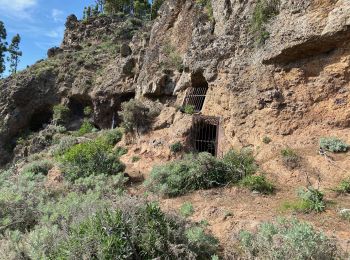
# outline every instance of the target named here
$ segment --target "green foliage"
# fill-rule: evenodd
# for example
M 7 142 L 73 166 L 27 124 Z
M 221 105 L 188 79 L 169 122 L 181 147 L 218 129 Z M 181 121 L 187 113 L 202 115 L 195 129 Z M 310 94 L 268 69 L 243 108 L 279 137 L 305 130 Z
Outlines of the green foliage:
M 252 153 L 249 149 L 242 149 L 241 151 L 237 151 L 232 149 L 224 156 L 223 161 L 227 168 L 228 166 L 228 171 L 232 178 L 231 182 L 233 183 L 237 183 L 238 181 L 246 176 L 254 174 L 258 169 L 258 167 L 255 161 L 254 157 Z
M 165 0 L 154 0 L 152 1 L 151 10 L 151 20 L 155 19 L 158 15 L 158 12 L 164 1 Z
M 211 0 L 196 0 L 196 3 L 202 7 L 206 9 L 205 10 L 207 14 L 210 21 L 213 21 L 214 20 L 213 11 Z
M 288 147 L 282 150 L 281 151 L 282 159 L 284 166 L 291 170 L 292 170 L 299 167 L 300 165 L 300 158 L 298 154 L 293 150 L 292 149 Z
M 272 139 L 270 137 L 266 136 L 264 137 L 263 138 L 263 143 L 268 144 L 272 142 Z
M 267 39 L 268 39 L 270 35 L 266 28 L 266 24 L 273 18 L 279 14 L 280 4 L 280 0 L 258 0 L 253 13 L 251 21 L 251 29 L 255 36 L 257 43 L 260 45 L 264 44 Z
M 5 64 L 5 54 L 7 50 L 7 41 L 6 43 L 7 34 L 5 26 L 3 22 L 1 20 L 0 23 L 0 78 L 1 78 L 3 73 L 4 73 L 6 69 Z
M 64 136 L 59 140 L 58 144 L 51 148 L 51 154 L 55 156 L 63 155 L 66 151 L 74 145 L 76 145 L 78 142 L 77 138 L 72 136 Z
M 247 175 L 249 176 L 244 177 L 240 182 L 241 185 L 248 188 L 252 191 L 257 191 L 266 194 L 270 194 L 274 192 L 275 188 L 273 184 L 272 184 L 267 180 L 266 180 L 265 176 Z
M 84 109 L 83 114 L 84 112 L 84 116 L 88 117 L 92 115 L 93 111 L 93 110 L 90 106 L 86 106 Z
M 29 173 L 38 174 L 47 175 L 49 170 L 53 168 L 54 165 L 52 161 L 48 160 L 44 159 L 46 160 L 35 161 L 28 164 L 23 167 L 22 172 L 23 173 Z
M 66 106 L 62 104 L 58 104 L 53 107 L 53 121 L 58 124 L 66 124 L 68 121 L 70 117 L 70 109 Z
M 208 258 L 216 252 L 218 248 L 219 242 L 217 239 L 212 236 L 208 235 L 202 227 L 191 227 L 186 231 L 186 235 L 190 243 L 190 245 L 198 251 L 207 252 L 206 257 L 207 258 Z
M 162 61 L 161 66 L 165 68 L 166 69 L 175 69 L 179 71 L 182 71 L 183 69 L 183 62 L 182 58 L 174 46 L 170 43 L 166 43 L 163 48 L 162 50 L 164 54 L 166 60 Z
M 170 145 L 170 147 L 169 147 L 171 152 L 176 154 L 177 153 L 181 152 L 181 150 L 182 152 L 184 148 L 181 142 L 177 141 L 179 142 L 176 142 Z
M 177 221 L 166 216 L 155 203 L 148 203 L 144 206 L 132 207 L 132 210 L 128 209 L 107 210 L 100 212 L 76 225 L 70 227 L 67 238 L 61 242 L 54 253 L 50 256 L 55 259 L 70 259 L 74 258 L 85 259 L 111 259 L 118 255 L 118 259 L 163 259 L 167 258 L 172 259 L 187 259 L 191 256 L 197 256 L 201 259 L 208 254 L 208 249 L 205 244 L 208 239 L 203 233 L 197 235 L 192 235 L 193 240 L 187 239 L 184 228 Z M 205 249 L 199 252 L 199 248 Z
M 131 99 L 130 101 L 122 103 L 122 110 L 119 114 L 123 120 L 122 126 L 125 130 L 126 133 L 132 133 L 136 131 L 139 135 L 139 132 L 143 132 L 148 131 L 150 127 L 154 117 L 158 114 L 155 113 L 139 100 Z
M 112 154 L 111 147 L 107 143 L 100 139 L 96 139 L 98 140 L 91 141 L 73 146 L 60 157 L 60 161 L 62 162 L 65 175 L 69 180 L 75 180 L 82 177 L 87 177 L 91 175 L 97 175 L 101 174 L 114 175 L 124 170 L 124 166 L 114 154 Z
M 92 131 L 96 128 L 87 120 L 84 120 L 84 121 L 81 126 L 77 133 L 78 136 L 82 136 L 89 133 L 94 132 Z
M 101 132 L 99 139 L 106 143 L 108 145 L 112 147 L 116 145 L 117 143 L 121 141 L 123 134 L 121 130 L 119 129 L 112 129 L 110 130 L 105 130 Z
M 20 59 L 19 59 L 22 55 L 22 51 L 20 51 L 19 47 L 20 41 L 21 43 L 21 38 L 19 34 L 16 34 L 12 39 L 11 43 L 8 48 L 7 51 L 9 52 L 10 56 L 9 55 L 8 60 L 10 63 L 10 72 L 13 74 L 17 73 L 17 70 Z
M 259 226 L 256 233 L 251 233 L 243 230 L 240 234 L 240 244 L 246 256 L 250 259 L 294 259 L 298 260 L 309 259 L 338 259 L 337 247 L 334 241 L 328 238 L 322 233 L 317 231 L 309 224 L 295 220 L 280 219 L 275 223 L 264 223 Z
M 325 203 L 324 198 L 324 194 L 317 189 L 316 189 L 312 187 L 308 187 L 310 188 L 298 190 L 298 194 L 299 200 L 291 202 L 286 202 L 282 205 L 282 209 L 284 210 L 288 210 L 290 209 L 298 212 L 309 213 L 313 211 L 319 213 L 324 211 L 326 206 Z
M 128 0 L 106 0 L 105 3 L 104 9 L 105 13 L 111 15 L 115 15 L 121 13 L 125 15 L 133 15 L 138 18 L 143 19 L 147 18 L 149 19 L 151 15 L 151 7 L 150 3 L 146 0 L 138 0 L 134 1 Z
M 183 217 L 189 217 L 193 215 L 194 211 L 194 209 L 192 203 L 188 202 L 186 202 L 181 205 L 180 212 Z
M 131 161 L 134 163 L 138 162 L 141 158 L 138 156 L 133 156 Z
M 348 179 L 340 181 L 342 182 L 336 187 L 335 191 L 339 193 L 346 194 L 346 193 L 350 193 L 350 178 Z
M 329 137 L 325 138 L 321 138 L 319 144 L 322 149 L 335 153 L 347 152 L 350 147 L 348 144 L 347 144 L 342 140 L 335 137 Z
M 197 155 L 190 154 L 181 160 L 174 161 L 164 165 L 154 167 L 149 178 L 145 183 L 146 188 L 153 192 L 161 194 L 163 196 L 168 196 L 172 197 L 181 195 L 196 190 L 203 189 L 207 189 L 224 186 L 233 183 L 237 183 L 243 176 L 254 173 L 256 170 L 256 166 L 253 159 L 250 154 L 243 152 L 239 153 L 231 150 L 221 161 L 208 153 L 201 153 Z
M 183 108 L 184 113 L 191 115 L 195 113 L 195 107 L 194 105 L 190 105 L 186 104 Z

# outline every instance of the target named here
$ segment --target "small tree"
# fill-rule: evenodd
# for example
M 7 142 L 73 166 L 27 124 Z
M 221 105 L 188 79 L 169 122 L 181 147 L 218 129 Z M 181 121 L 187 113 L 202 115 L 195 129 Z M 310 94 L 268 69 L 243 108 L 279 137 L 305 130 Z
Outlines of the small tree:
M 99 12 L 102 13 L 104 12 L 105 4 L 106 4 L 106 0 L 95 0 L 96 4 L 97 7 Z
M 140 131 L 144 131 L 148 129 L 152 121 L 153 116 L 152 113 L 148 107 L 144 105 L 141 101 L 132 99 L 133 100 L 127 101 L 129 102 L 122 103 L 122 111 L 118 113 L 121 117 L 123 121 L 122 125 L 125 129 L 125 131 L 131 133 L 135 131 L 136 131 L 139 135 Z
M 151 20 L 155 19 L 158 15 L 158 11 L 163 3 L 165 1 L 163 0 L 154 0 L 152 1 L 151 12 Z
M 22 56 L 22 51 L 20 51 L 19 47 L 20 41 L 21 43 L 21 38 L 19 34 L 16 34 L 12 39 L 11 43 L 8 49 L 8 51 L 10 55 L 10 57 L 8 57 L 8 61 L 10 62 L 10 72 L 15 74 L 17 71 L 18 65 L 20 60 L 19 57 Z
M 6 69 L 5 64 L 5 53 L 7 50 L 7 44 L 6 39 L 7 35 L 5 27 L 3 22 L 1 20 L 0 23 L 0 78 L 1 76 L 5 70 Z

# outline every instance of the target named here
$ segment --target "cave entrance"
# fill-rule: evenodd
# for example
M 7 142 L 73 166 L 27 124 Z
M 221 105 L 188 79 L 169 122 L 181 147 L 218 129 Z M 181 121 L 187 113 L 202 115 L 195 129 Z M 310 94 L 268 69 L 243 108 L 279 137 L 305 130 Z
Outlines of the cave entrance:
M 218 147 L 219 127 L 220 119 L 217 117 L 197 115 L 193 115 L 193 120 L 191 132 L 191 140 L 194 150 L 199 153 L 202 152 L 207 152 L 213 155 L 213 156 L 217 156 L 218 152 Z
M 36 132 L 41 130 L 45 128 L 45 126 L 51 123 L 53 117 L 53 113 L 52 110 L 50 106 L 43 106 L 36 110 L 35 111 L 32 115 L 29 122 L 29 126 L 28 127 L 31 132 Z
M 86 107 L 90 107 L 93 108 L 93 104 L 90 98 L 79 96 L 74 96 L 69 99 L 69 102 L 68 106 L 70 110 L 71 114 L 73 118 L 84 118 L 84 110 Z
M 193 112 L 198 113 L 202 110 L 206 96 L 208 89 L 208 83 L 201 72 L 200 72 L 193 74 L 191 80 L 191 84 L 192 86 L 188 89 L 184 100 L 183 107 L 188 106 L 193 106 L 195 111 Z

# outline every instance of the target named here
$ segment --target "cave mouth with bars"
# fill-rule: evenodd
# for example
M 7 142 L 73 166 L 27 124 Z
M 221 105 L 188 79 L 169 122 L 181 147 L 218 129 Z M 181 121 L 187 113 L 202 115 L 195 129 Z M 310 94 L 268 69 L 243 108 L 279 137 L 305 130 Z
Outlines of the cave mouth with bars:
M 201 111 L 203 107 L 206 96 L 208 89 L 208 83 L 201 72 L 200 72 L 193 75 L 191 80 L 191 84 L 192 86 L 188 89 L 184 100 L 183 107 L 190 106 L 194 107 L 194 112 L 197 113 L 201 112 Z
M 219 123 L 220 119 L 217 117 L 210 116 L 194 115 L 193 120 L 191 131 L 191 141 L 193 149 L 198 153 L 203 152 L 208 152 L 214 156 L 218 156 L 218 145 L 219 127 Z

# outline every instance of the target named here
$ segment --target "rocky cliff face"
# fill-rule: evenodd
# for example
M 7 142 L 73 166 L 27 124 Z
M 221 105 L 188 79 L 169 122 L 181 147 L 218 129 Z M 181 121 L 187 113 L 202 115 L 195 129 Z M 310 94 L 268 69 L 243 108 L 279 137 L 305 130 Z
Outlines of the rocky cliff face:
M 67 18 L 65 37 L 61 47 L 49 51 L 49 58 L 14 76 L 0 81 L 0 158 L 3 163 L 10 157 L 13 139 L 24 129 L 32 124 L 35 117 L 44 121 L 53 105 L 62 102 L 73 106 L 92 105 L 94 109 L 94 124 L 101 128 L 110 126 L 113 116 L 120 108 L 120 103 L 133 97 L 153 100 L 158 99 L 165 103 L 175 100 L 181 106 L 187 88 L 199 82 L 208 83 L 209 87 L 202 114 L 221 117 L 223 151 L 233 145 L 244 146 L 257 144 L 266 135 L 276 135 L 276 139 L 321 128 L 323 132 L 340 130 L 350 126 L 349 83 L 349 67 L 350 9 L 349 0 L 326 0 L 281 1 L 280 14 L 266 25 L 270 36 L 263 46 L 256 46 L 250 23 L 256 1 L 244 0 L 222 0 L 212 1 L 212 16 L 200 5 L 188 0 L 168 0 L 162 7 L 158 18 L 153 25 L 142 25 L 135 19 L 101 17 L 84 22 L 78 21 L 73 15 Z

